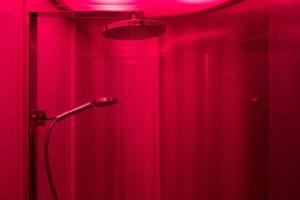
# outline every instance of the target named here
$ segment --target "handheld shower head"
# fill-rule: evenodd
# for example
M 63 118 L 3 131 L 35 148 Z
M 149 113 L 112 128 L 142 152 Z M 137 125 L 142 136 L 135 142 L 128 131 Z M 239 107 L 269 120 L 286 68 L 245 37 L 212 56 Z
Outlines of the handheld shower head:
M 113 105 L 117 103 L 119 101 L 115 98 L 113 97 L 99 97 L 101 98 L 97 98 L 91 101 L 79 106 L 75 108 L 65 112 L 57 116 L 56 117 L 57 120 L 61 120 L 66 118 L 70 116 L 86 110 L 90 109 L 94 107 L 104 107 Z
M 99 97 L 101 98 L 97 98 L 90 102 L 94 104 L 94 106 L 99 107 L 110 106 L 115 104 L 119 102 L 118 101 L 116 98 L 112 97 Z
M 45 137 L 44 142 L 44 155 L 45 167 L 49 185 L 51 191 L 55 200 L 58 200 L 58 196 L 52 175 L 50 162 L 49 157 L 49 144 L 51 133 L 52 130 L 57 121 L 59 121 L 78 113 L 90 109 L 94 107 L 104 107 L 113 105 L 117 103 L 118 101 L 116 98 L 112 97 L 101 97 L 93 100 L 61 114 L 57 116 L 53 119 L 48 127 Z

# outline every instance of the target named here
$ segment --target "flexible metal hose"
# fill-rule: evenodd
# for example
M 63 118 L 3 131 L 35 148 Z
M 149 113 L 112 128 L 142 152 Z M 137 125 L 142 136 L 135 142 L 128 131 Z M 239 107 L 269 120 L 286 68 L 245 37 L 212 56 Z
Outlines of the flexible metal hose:
M 58 196 L 52 174 L 50 161 L 49 156 L 49 146 L 52 130 L 58 120 L 58 119 L 55 118 L 55 119 L 51 121 L 47 129 L 46 134 L 44 140 L 44 156 L 45 166 L 47 177 L 51 192 L 53 196 L 54 200 L 58 200 Z

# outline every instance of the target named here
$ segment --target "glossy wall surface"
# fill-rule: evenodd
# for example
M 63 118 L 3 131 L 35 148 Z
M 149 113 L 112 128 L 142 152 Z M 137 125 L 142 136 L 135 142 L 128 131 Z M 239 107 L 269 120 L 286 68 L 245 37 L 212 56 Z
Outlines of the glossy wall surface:
M 270 114 L 270 177 L 269 181 L 270 193 L 270 199 L 300 199 L 299 187 L 300 173 L 300 163 L 299 159 L 300 155 L 299 141 L 300 121 L 299 114 L 300 104 L 300 84 L 299 79 L 300 73 L 299 69 L 300 63 L 299 55 L 300 49 L 300 16 L 299 12 L 300 6 L 300 1 L 284 1 L 276 0 L 270 7 L 270 86 L 270 105 L 274 109 Z
M 163 37 L 144 41 L 114 41 L 103 38 L 101 34 L 101 27 L 112 19 L 106 18 L 77 18 L 42 16 L 38 17 L 38 106 L 47 110 L 50 117 L 99 96 L 116 96 L 120 102 L 114 107 L 95 109 L 59 123 L 55 129 L 51 143 L 51 160 L 53 164 L 54 177 L 61 199 L 81 200 L 85 199 L 132 200 L 254 200 L 267 200 L 298 199 L 297 185 L 300 178 L 297 157 L 299 140 L 296 134 L 299 128 L 297 114 L 298 81 L 297 76 L 297 29 L 300 17 L 296 10 L 299 5 L 296 1 L 275 1 L 271 5 L 266 2 L 255 0 L 246 0 L 229 8 L 206 14 L 161 19 L 167 23 L 168 32 Z M 42 155 L 38 154 L 38 199 L 50 200 L 51 196 L 46 182 Z M 39 132 L 39 148 L 42 149 L 44 127 Z
M 0 113 L 0 192 L 0 199 L 5 200 L 22 200 L 26 198 L 26 156 L 27 124 L 26 84 L 25 78 L 26 68 L 24 68 L 26 43 L 25 28 L 25 21 L 24 2 L 20 0 L 11 0 L 13 1 L 1 2 L 0 11 L 0 92 L 1 96 L 0 101 L 1 106 Z
M 37 101 L 37 107 L 47 110 L 47 116 L 55 116 L 60 113 L 65 111 L 73 106 L 73 91 L 75 86 L 72 77 L 72 69 L 74 56 L 72 58 L 73 38 L 73 24 L 71 20 L 56 18 L 47 19 L 41 18 L 37 22 L 38 31 L 37 50 L 38 70 L 37 71 L 38 76 L 36 87 L 38 96 Z M 59 123 L 55 128 L 54 135 L 51 140 L 51 160 L 53 163 L 55 170 L 55 177 L 57 186 L 60 192 L 60 198 L 67 199 L 73 199 L 70 197 L 73 182 L 72 177 L 74 166 L 72 166 L 72 139 L 74 136 L 72 125 L 72 118 L 62 123 Z M 44 166 L 43 147 L 45 128 L 40 126 L 36 135 L 37 139 L 37 172 L 37 199 L 52 199 L 51 195 L 49 192 Z M 41 35 L 39 31 L 45 31 Z

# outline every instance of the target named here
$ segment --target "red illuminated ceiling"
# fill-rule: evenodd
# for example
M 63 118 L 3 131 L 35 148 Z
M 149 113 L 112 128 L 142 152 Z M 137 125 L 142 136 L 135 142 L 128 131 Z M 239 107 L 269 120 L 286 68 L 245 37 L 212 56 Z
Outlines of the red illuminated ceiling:
M 61 0 L 61 2 L 68 6 L 71 9 L 77 11 L 126 11 L 143 11 L 146 17 L 158 17 L 178 15 L 186 14 L 195 12 L 199 12 L 205 10 L 219 6 L 234 1 L 232 0 Z

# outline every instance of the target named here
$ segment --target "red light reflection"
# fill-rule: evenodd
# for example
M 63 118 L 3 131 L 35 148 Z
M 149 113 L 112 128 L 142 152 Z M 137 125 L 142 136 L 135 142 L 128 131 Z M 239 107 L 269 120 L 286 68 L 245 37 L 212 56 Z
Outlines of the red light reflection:
M 143 11 L 146 17 L 162 17 L 167 16 L 187 14 L 189 13 L 198 12 L 216 7 L 232 1 L 233 0 L 62 0 L 66 5 L 73 10 L 78 11 L 122 11 L 126 12 L 139 11 Z

